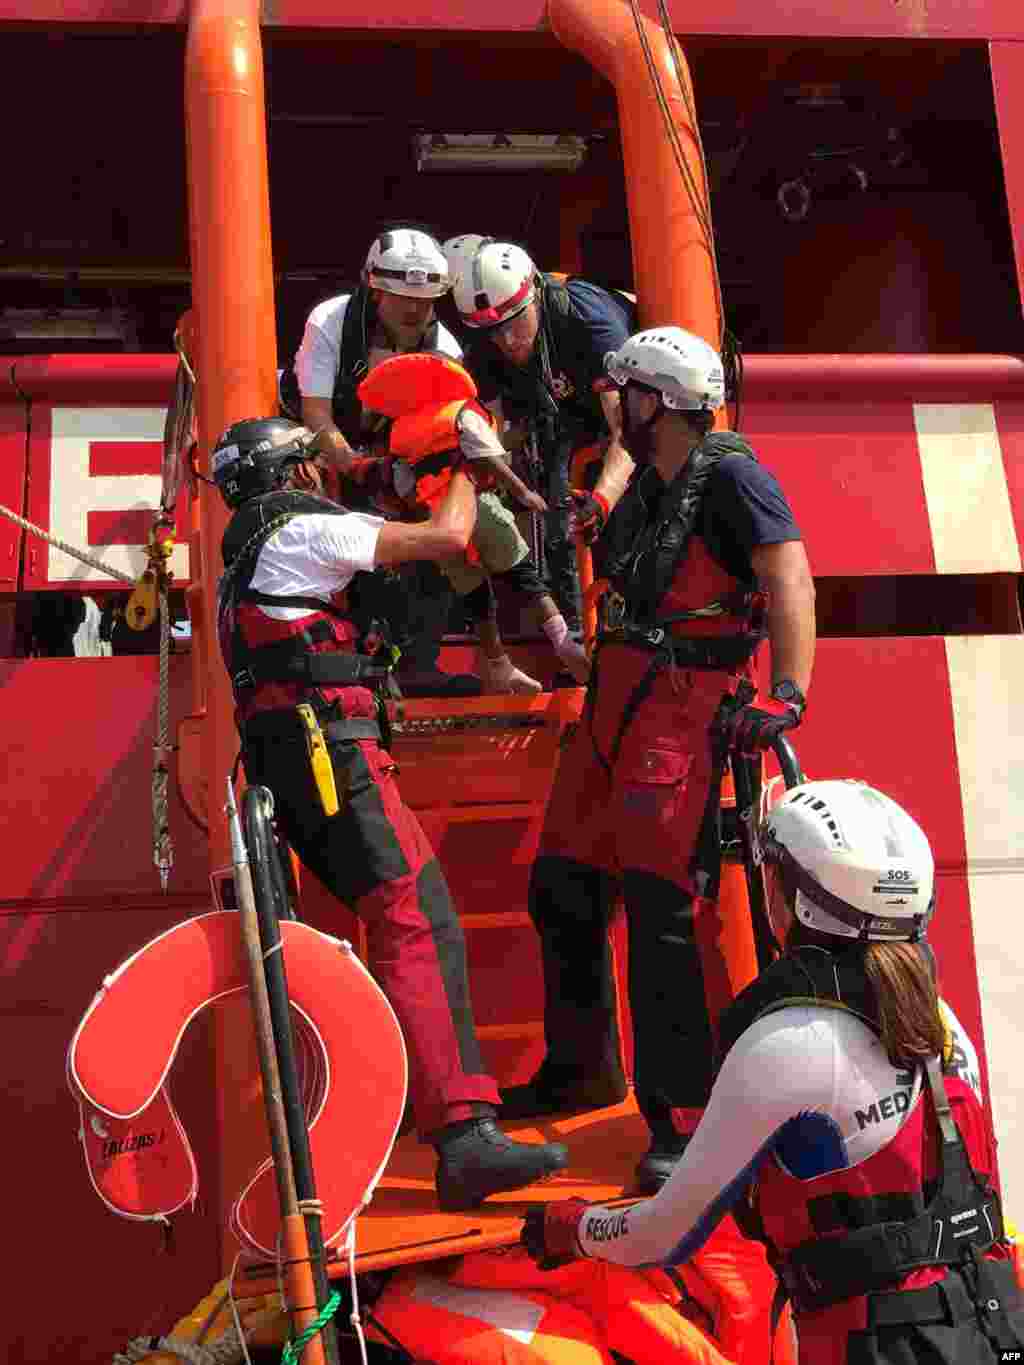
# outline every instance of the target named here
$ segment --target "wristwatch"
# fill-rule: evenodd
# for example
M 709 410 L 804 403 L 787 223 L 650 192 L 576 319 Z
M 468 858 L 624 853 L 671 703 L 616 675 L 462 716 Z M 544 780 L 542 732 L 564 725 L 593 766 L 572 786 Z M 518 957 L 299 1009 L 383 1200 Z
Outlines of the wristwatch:
M 802 712 L 806 709 L 806 698 L 797 685 L 791 679 L 784 679 L 772 687 L 770 694 L 772 698 L 795 706 Z

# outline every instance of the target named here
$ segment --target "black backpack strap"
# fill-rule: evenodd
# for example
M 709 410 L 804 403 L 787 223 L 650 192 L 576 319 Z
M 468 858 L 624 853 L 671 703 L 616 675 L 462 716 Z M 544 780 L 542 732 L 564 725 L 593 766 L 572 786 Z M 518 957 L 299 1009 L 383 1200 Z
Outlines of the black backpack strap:
M 373 317 L 369 291 L 361 284 L 350 296 L 342 324 L 337 373 L 332 396 L 332 414 L 335 424 L 349 442 L 355 444 L 359 442 L 362 407 L 356 395 L 358 385 L 368 372 L 368 346 Z
M 369 341 L 373 320 L 373 313 L 369 291 L 363 284 L 354 290 L 349 299 L 342 325 L 339 353 L 338 380 L 354 388 L 367 373 Z

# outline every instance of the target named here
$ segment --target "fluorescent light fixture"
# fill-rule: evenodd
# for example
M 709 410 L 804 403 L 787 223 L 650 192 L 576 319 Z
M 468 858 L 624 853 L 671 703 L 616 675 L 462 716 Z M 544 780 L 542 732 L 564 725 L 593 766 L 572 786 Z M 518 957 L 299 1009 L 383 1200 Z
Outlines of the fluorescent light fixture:
M 413 146 L 418 171 L 425 172 L 477 170 L 490 171 L 577 171 L 586 155 L 587 145 L 583 138 L 566 134 L 548 135 L 504 134 L 428 134 L 414 135 Z
M 124 342 L 126 337 L 124 319 L 119 311 L 88 309 L 25 309 L 10 307 L 0 310 L 0 334 L 16 340 L 52 340 L 56 341 L 79 340 Z

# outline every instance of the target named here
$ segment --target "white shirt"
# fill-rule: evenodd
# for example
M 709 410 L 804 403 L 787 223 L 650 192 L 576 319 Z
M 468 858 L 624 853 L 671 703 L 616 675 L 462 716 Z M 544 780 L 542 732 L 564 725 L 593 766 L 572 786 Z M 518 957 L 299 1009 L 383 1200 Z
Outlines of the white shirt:
M 301 343 L 295 358 L 294 367 L 300 393 L 303 397 L 332 398 L 339 368 L 343 323 L 351 296 L 347 294 L 328 299 L 314 308 L 308 318 Z M 462 359 L 462 349 L 452 334 L 439 322 L 437 332 L 437 349 L 456 359 Z M 395 352 L 374 346 L 368 357 L 368 366 L 372 368 Z
M 260 549 L 250 587 L 265 594 L 312 596 L 329 603 L 332 596 L 346 588 L 356 572 L 373 570 L 378 536 L 385 519 L 360 512 L 350 512 L 340 515 L 313 513 L 296 516 L 279 529 Z M 310 614 L 310 608 L 290 606 L 274 607 L 260 605 L 260 609 L 273 619 L 290 620 Z
M 456 423 L 459 435 L 460 450 L 466 459 L 495 457 L 507 463 L 508 457 L 494 427 L 482 416 L 471 408 L 465 407 L 459 414 Z
M 656 1196 L 629 1209 L 587 1208 L 577 1233 L 582 1252 L 624 1265 L 677 1264 L 697 1251 L 723 1215 L 731 1208 L 765 1159 L 775 1160 L 800 1180 L 863 1163 L 893 1139 L 922 1096 L 923 1067 L 908 1072 L 892 1067 L 875 1033 L 856 1016 L 836 1009 L 792 1005 L 758 1020 L 743 1033 L 730 1050 L 718 1076 L 702 1120 L 668 1181 Z M 942 1005 L 944 1019 L 953 1037 L 952 1068 L 981 1098 L 979 1066 L 975 1048 L 948 1006 Z

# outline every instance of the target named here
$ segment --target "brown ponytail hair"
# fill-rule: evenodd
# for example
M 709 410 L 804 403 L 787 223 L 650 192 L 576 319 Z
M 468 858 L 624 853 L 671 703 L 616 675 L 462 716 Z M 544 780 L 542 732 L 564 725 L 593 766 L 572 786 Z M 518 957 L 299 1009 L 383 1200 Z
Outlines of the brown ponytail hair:
M 916 945 L 908 942 L 872 942 L 866 946 L 863 961 L 865 972 L 876 997 L 882 1043 L 893 1066 L 910 1067 L 931 1056 L 943 1054 L 945 1031 L 939 1010 L 937 990 L 928 961 Z

